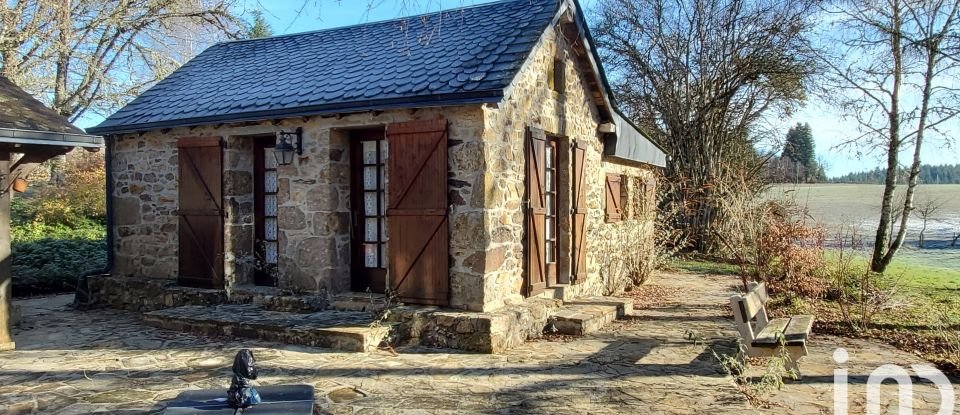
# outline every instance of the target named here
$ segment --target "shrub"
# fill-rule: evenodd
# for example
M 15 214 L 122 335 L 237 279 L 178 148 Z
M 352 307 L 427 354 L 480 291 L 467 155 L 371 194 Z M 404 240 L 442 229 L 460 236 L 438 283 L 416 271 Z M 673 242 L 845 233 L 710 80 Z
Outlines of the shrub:
M 106 214 L 105 199 L 105 177 L 104 156 L 98 152 L 76 151 L 69 154 L 63 169 L 63 182 L 58 184 L 48 184 L 40 186 L 28 199 L 24 199 L 17 208 L 24 220 L 30 217 L 30 221 L 47 224 L 61 224 L 73 227 L 83 227 L 86 220 L 103 220 Z
M 66 156 L 66 163 L 58 161 L 52 165 L 60 172 L 49 176 L 58 178 L 56 183 L 41 183 L 26 193 L 18 195 L 11 200 L 11 219 L 13 290 L 15 296 L 31 295 L 74 290 L 78 276 L 87 271 L 104 268 L 106 259 L 105 226 L 104 159 L 102 153 L 92 153 L 84 151 L 74 151 Z
M 32 223 L 14 227 L 12 247 L 13 260 L 12 267 L 14 296 L 20 296 L 69 291 L 74 290 L 76 281 L 80 274 L 87 271 L 103 268 L 106 262 L 106 244 L 104 238 L 104 226 L 90 222 L 88 227 L 73 229 L 59 225 L 53 226 Z
M 853 332 L 857 332 L 870 328 L 879 313 L 902 306 L 896 302 L 898 288 L 897 279 L 883 274 L 871 272 L 865 258 L 859 258 L 851 252 L 861 248 L 863 243 L 855 227 L 841 227 L 837 232 L 837 258 L 826 268 L 827 278 L 831 285 L 829 299 L 836 301 L 843 319 Z
M 819 297 L 827 290 L 828 284 L 824 279 L 824 232 L 822 227 L 808 224 L 807 208 L 791 200 L 767 200 L 759 193 L 748 192 L 751 185 L 749 181 L 730 180 L 724 185 L 733 189 L 724 192 L 727 196 L 722 202 L 725 214 L 717 230 L 717 238 L 724 248 L 723 255 L 732 256 L 738 267 L 744 288 L 749 280 L 767 282 L 770 291 L 800 295 L 806 297 Z

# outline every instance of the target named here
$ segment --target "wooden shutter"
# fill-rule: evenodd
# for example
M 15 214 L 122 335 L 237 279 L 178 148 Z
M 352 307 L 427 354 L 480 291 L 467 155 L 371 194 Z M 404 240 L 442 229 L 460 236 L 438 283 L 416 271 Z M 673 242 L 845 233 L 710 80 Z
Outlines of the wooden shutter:
M 572 282 L 583 281 L 586 277 L 586 212 L 587 214 L 584 166 L 585 156 L 585 149 L 574 142 L 572 154 L 573 167 L 572 174 L 573 189 L 572 232 L 573 239 L 572 250 Z
M 621 187 L 621 176 L 617 174 L 606 174 L 605 192 L 606 193 L 605 202 L 606 222 L 616 222 L 622 220 Z
M 544 182 L 545 177 L 544 162 L 546 135 L 541 129 L 527 129 L 526 138 L 526 202 L 527 200 L 525 258 L 526 262 L 525 283 L 525 295 L 530 296 L 535 295 L 543 291 L 546 287 L 545 250 L 545 220 L 546 210 L 545 205 Z
M 447 194 L 447 120 L 415 121 L 388 125 L 386 132 L 389 151 L 387 176 L 389 198 L 387 215 L 389 258 L 388 273 L 391 288 L 401 301 L 422 304 L 447 305 L 449 288 Z
M 179 265 L 178 284 L 185 286 L 219 289 L 223 287 L 223 220 L 222 197 L 222 160 L 221 141 L 217 138 L 183 138 L 178 141 L 179 177 L 179 204 L 178 208 L 179 224 L 178 233 L 179 243 Z

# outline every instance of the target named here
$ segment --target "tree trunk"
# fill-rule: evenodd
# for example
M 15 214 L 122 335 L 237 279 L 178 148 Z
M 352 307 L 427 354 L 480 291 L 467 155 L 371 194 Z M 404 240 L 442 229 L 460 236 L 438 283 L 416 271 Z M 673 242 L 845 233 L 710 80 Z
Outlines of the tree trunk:
M 922 99 L 911 167 L 908 175 L 907 186 L 899 227 L 895 240 L 890 245 L 879 263 L 874 259 L 873 267 L 874 272 L 883 272 L 892 261 L 894 256 L 902 246 L 907 232 L 909 219 L 914 209 L 913 202 L 917 187 L 918 188 L 921 163 L 921 150 L 929 112 L 930 100 L 932 93 L 934 76 L 938 59 L 939 39 L 926 39 L 923 50 L 927 53 L 926 60 L 926 70 L 924 75 Z M 926 226 L 926 218 L 924 218 L 924 230 Z M 921 248 L 923 234 L 921 231 Z
M 886 254 L 888 240 L 892 223 L 893 201 L 896 189 L 896 176 L 898 168 L 898 157 L 901 146 L 900 130 L 899 95 L 903 74 L 903 51 L 901 47 L 901 29 L 900 7 L 899 0 L 894 0 L 893 4 L 892 17 L 892 27 L 890 35 L 892 57 L 894 62 L 893 79 L 893 86 L 890 92 L 890 106 L 887 111 L 889 126 L 889 139 L 887 151 L 887 169 L 885 177 L 879 223 L 874 241 L 874 249 L 871 264 L 871 270 L 875 272 L 883 272 L 889 263 Z

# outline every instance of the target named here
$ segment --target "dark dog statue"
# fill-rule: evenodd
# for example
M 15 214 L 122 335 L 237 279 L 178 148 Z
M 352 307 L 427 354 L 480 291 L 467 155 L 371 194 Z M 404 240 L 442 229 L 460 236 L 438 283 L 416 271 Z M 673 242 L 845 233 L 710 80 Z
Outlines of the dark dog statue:
M 237 353 L 232 367 L 233 375 L 230 388 L 229 388 L 227 402 L 230 407 L 236 409 L 243 409 L 261 403 L 261 399 L 257 390 L 251 386 L 249 381 L 257 379 L 257 371 L 255 359 L 251 351 L 247 349 L 242 349 Z

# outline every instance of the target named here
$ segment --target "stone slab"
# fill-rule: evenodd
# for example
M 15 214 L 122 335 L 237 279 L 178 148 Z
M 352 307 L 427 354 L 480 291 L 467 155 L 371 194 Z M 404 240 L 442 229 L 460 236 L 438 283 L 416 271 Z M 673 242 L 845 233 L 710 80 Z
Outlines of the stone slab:
M 632 300 L 613 297 L 593 297 L 568 302 L 550 315 L 557 334 L 572 335 L 584 335 L 598 331 L 611 322 L 633 312 Z
M 89 300 L 91 305 L 105 305 L 113 308 L 137 311 L 150 311 L 188 305 L 210 305 L 226 303 L 227 298 L 226 290 L 201 289 L 176 286 L 176 280 L 139 278 L 115 277 L 106 275 L 88 277 Z
M 306 294 L 297 294 L 288 290 L 284 290 L 274 287 L 238 286 L 232 289 L 228 296 L 228 303 L 235 304 L 253 304 L 264 310 L 303 313 L 309 313 L 326 310 L 328 306 L 328 302 L 325 296 Z
M 296 313 L 265 310 L 250 304 L 227 304 L 209 307 L 201 306 L 186 306 L 144 313 L 143 319 L 147 324 L 167 329 L 214 336 L 234 336 L 308 346 L 329 348 L 345 351 L 362 352 L 374 350 L 390 333 L 390 325 L 372 326 L 373 317 L 370 313 L 338 311 L 333 310 L 311 313 Z
M 259 414 L 309 415 L 313 414 L 314 392 L 313 387 L 308 385 L 277 385 L 256 387 L 263 403 L 244 409 L 241 413 L 254 415 Z M 163 415 L 191 415 L 195 414 L 226 415 L 234 415 L 236 411 L 226 405 L 226 391 L 222 389 L 205 389 L 203 390 L 192 390 L 183 392 L 164 410 Z
M 441 309 L 436 307 L 404 306 L 392 309 L 387 319 L 398 324 L 398 340 L 403 343 L 437 347 L 446 347 L 484 353 L 501 353 L 521 345 L 528 340 L 541 337 L 551 312 L 557 309 L 562 303 L 558 300 L 535 297 L 527 300 L 520 304 L 508 306 L 492 312 L 461 312 Z
M 572 305 L 602 305 L 615 306 L 617 309 L 617 318 L 621 318 L 625 316 L 633 313 L 633 299 L 608 296 L 599 296 L 595 297 L 588 297 L 565 301 L 565 304 Z

